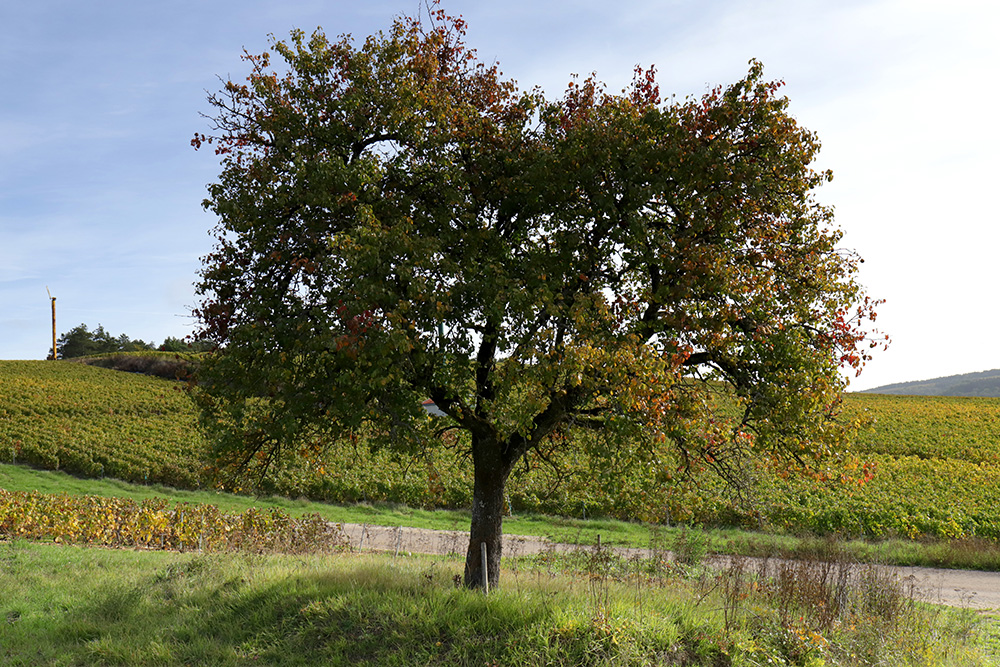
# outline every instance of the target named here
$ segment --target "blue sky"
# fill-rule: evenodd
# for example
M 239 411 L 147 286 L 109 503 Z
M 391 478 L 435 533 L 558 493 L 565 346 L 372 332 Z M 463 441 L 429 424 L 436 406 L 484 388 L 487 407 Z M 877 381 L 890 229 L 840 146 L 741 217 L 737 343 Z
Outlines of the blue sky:
M 994 197 L 1000 177 L 996 86 L 1000 73 L 1000 12 L 991 1 L 853 0 L 621 0 L 617 2 L 457 1 L 443 5 L 469 22 L 468 43 L 526 88 L 539 85 L 551 95 L 559 95 L 572 73 L 595 73 L 614 91 L 626 85 L 636 64 L 657 66 L 662 91 L 694 96 L 743 76 L 750 58 L 762 60 L 767 77 L 785 80 L 792 113 L 824 142 L 817 167 L 834 169 L 835 180 L 816 194 L 822 202 L 835 205 L 844 243 L 865 257 L 862 279 L 874 296 L 887 299 L 878 324 L 894 338 L 889 352 L 880 353 L 851 387 L 859 389 L 888 383 L 1000 368 L 997 252 L 1000 247 L 1000 227 Z M 292 28 L 363 37 L 390 26 L 393 16 L 418 11 L 418 0 L 238 2 L 232 1 L 37 0 L 30 3 L 4 3 L 0 19 L 0 359 L 41 359 L 50 345 L 50 312 L 46 286 L 56 295 L 60 334 L 80 323 L 154 342 L 192 332 L 193 286 L 202 256 L 211 249 L 212 217 L 199 205 L 220 167 L 211 151 L 194 152 L 188 144 L 195 132 L 208 132 L 206 90 L 218 90 L 220 77 L 243 77 L 242 48 L 256 53 L 266 49 L 268 33 L 284 39 Z

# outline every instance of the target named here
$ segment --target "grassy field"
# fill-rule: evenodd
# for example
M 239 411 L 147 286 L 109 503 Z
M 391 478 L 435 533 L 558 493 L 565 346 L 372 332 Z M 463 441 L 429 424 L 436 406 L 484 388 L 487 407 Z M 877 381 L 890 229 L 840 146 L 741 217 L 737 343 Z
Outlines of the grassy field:
M 733 505 L 714 480 L 668 485 L 652 470 L 622 473 L 611 486 L 582 450 L 564 459 L 565 478 L 554 488 L 551 470 L 531 470 L 514 480 L 505 532 L 575 542 L 679 549 L 693 568 L 657 560 L 624 562 L 592 550 L 576 561 L 547 556 L 507 561 L 502 591 L 487 598 L 452 586 L 462 563 L 446 558 L 391 559 L 367 555 L 296 556 L 101 549 L 15 541 L 0 542 L 0 660 L 10 665 L 143 664 L 373 664 L 793 665 L 989 665 L 1000 636 L 996 623 L 967 611 L 926 607 L 875 566 L 846 590 L 829 569 L 854 560 L 999 568 L 997 475 L 1000 470 L 1000 401 L 993 399 L 935 399 L 860 395 L 846 397 L 849 414 L 873 422 L 858 442 L 858 453 L 875 464 L 873 478 L 863 486 L 764 475 L 758 490 L 759 516 Z M 330 521 L 465 530 L 470 520 L 466 511 L 433 508 L 467 506 L 468 474 L 447 452 L 414 464 L 350 448 L 331 454 L 326 476 L 305 468 L 286 468 L 273 488 L 290 496 L 255 498 L 215 492 L 200 474 L 207 444 L 198 434 L 192 404 L 176 382 L 73 364 L 0 361 L 0 488 L 22 503 L 26 491 L 43 516 L 79 514 L 72 498 L 88 496 L 96 513 L 119 504 L 99 498 L 125 498 L 125 514 L 182 504 L 210 516 L 274 510 L 295 518 L 315 513 Z M 707 551 L 751 554 L 798 553 L 806 564 L 769 582 L 738 565 L 714 574 L 695 566 Z M 37 525 L 55 523 L 29 510 L 19 511 Z M 596 515 L 658 519 L 660 524 L 602 518 Z M 839 534 L 838 547 L 809 536 Z M 339 504 L 306 500 L 306 496 L 347 501 Z M 750 533 L 730 527 L 734 524 L 766 529 Z
M 868 569 L 856 582 L 824 587 L 820 568 L 796 567 L 769 584 L 741 565 L 719 574 L 658 561 L 622 561 L 596 550 L 559 559 L 549 555 L 512 561 L 502 575 L 505 586 L 487 596 L 453 586 L 462 562 L 449 558 L 397 558 L 373 555 L 286 556 L 189 554 L 54 546 L 15 541 L 0 544 L 0 659 L 6 665 L 414 665 L 737 665 L 988 665 L 991 627 L 969 610 L 951 610 L 924 605 L 876 568 Z

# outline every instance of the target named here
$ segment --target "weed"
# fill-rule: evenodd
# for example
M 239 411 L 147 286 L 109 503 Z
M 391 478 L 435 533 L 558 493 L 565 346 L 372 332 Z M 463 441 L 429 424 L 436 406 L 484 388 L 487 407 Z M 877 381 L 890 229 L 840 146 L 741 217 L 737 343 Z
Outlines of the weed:
M 137 607 L 143 599 L 143 592 L 135 585 L 117 582 L 98 592 L 92 599 L 92 607 L 90 614 L 96 619 L 99 624 L 117 624 L 129 618 L 137 612 Z
M 673 549 L 676 561 L 693 569 L 700 565 L 709 552 L 709 541 L 704 532 L 684 527 L 676 536 Z

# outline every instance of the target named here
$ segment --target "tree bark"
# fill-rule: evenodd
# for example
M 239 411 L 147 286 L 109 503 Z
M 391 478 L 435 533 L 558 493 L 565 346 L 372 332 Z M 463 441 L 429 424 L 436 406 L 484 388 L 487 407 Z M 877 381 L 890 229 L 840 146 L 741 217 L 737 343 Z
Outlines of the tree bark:
M 482 438 L 473 434 L 474 485 L 470 535 L 463 583 L 469 588 L 482 588 L 484 584 L 481 544 L 485 543 L 487 547 L 487 577 L 491 590 L 499 584 L 499 569 L 502 552 L 502 527 L 504 504 L 504 490 L 510 467 L 503 463 L 499 444 L 495 438 Z

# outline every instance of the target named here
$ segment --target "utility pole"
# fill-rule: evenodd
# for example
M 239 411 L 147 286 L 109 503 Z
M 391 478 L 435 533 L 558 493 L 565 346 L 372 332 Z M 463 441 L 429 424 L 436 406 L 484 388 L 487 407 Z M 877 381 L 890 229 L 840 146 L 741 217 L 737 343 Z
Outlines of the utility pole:
M 52 321 L 52 360 L 56 360 L 58 359 L 56 343 L 57 341 L 56 316 L 56 297 L 53 297 L 47 286 L 46 288 L 48 295 L 51 301 Z

